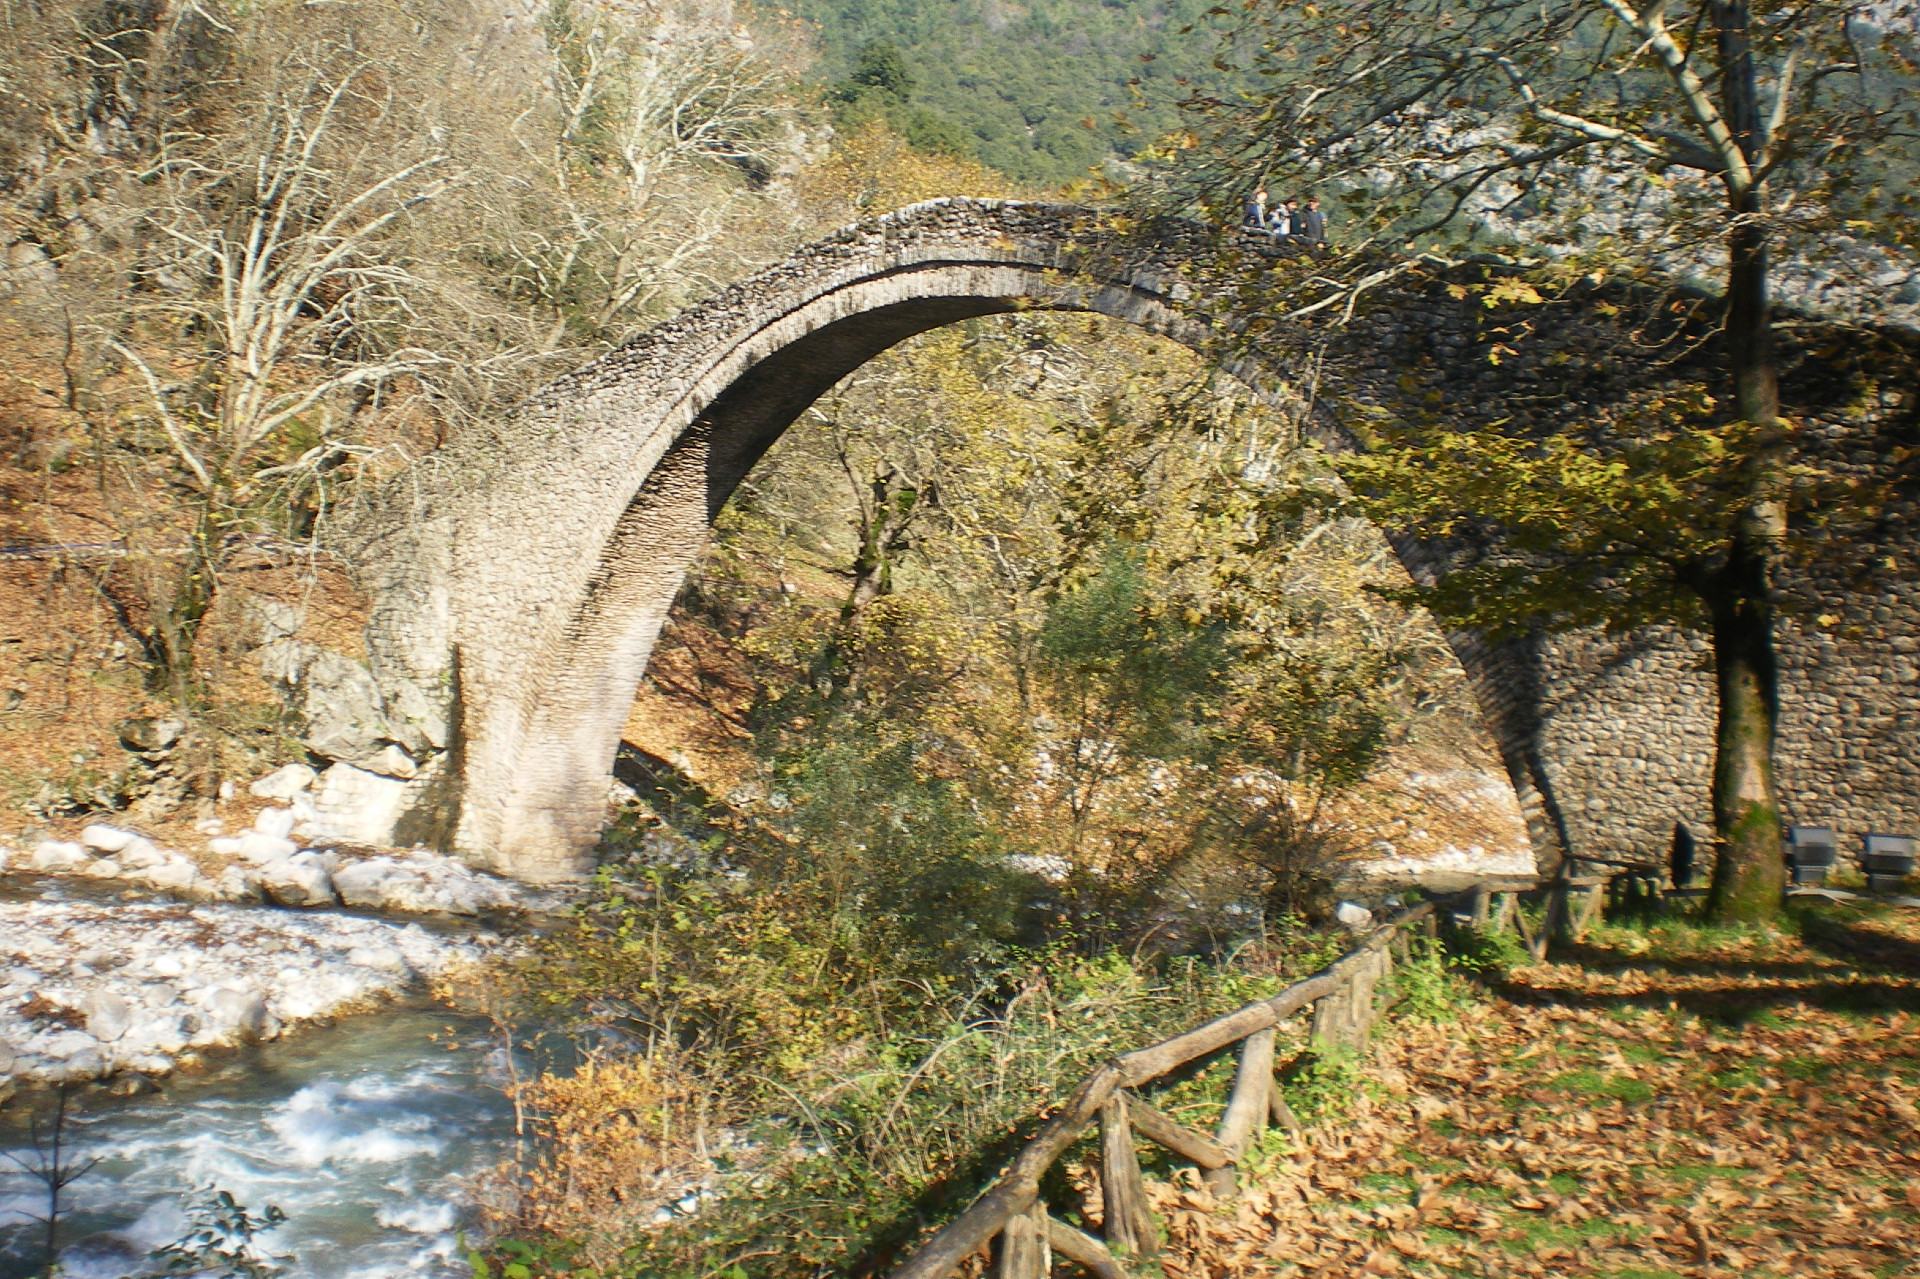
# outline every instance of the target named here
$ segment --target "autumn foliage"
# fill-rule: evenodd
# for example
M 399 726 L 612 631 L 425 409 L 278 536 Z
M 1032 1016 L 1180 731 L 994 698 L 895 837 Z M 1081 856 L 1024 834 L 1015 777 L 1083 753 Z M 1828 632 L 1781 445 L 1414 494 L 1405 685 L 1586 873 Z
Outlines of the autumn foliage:
M 1255 1274 L 1662 1277 L 1724 1275 L 1859 1276 L 1905 1273 L 1920 1242 L 1920 1117 L 1912 1008 L 1920 994 L 1913 977 L 1857 967 L 1789 937 L 1676 929 L 1644 933 L 1612 928 L 1563 962 L 1518 968 L 1457 1023 L 1408 1024 L 1385 1042 L 1348 1123 L 1329 1125 L 1240 1203 L 1219 1205 L 1183 1177 L 1158 1193 L 1174 1248 L 1165 1271 L 1178 1279 Z M 1829 927 L 1887 938 L 1914 931 L 1909 910 L 1892 919 L 1827 921 Z

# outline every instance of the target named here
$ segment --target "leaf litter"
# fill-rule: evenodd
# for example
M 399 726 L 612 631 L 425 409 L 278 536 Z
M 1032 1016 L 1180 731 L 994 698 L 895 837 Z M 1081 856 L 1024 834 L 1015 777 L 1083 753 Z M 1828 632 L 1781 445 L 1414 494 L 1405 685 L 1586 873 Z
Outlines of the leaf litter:
M 1639 1279 L 1734 1275 L 1877 1279 L 1920 1274 L 1920 1043 L 1915 1034 L 1920 982 L 1900 973 L 1861 968 L 1786 937 L 1679 929 L 1606 929 L 1563 961 L 1517 968 L 1451 1023 L 1400 1024 L 1377 1040 L 1366 1083 L 1344 1117 L 1311 1132 L 1299 1151 L 1274 1136 L 1271 1160 L 1241 1197 L 1219 1203 L 1186 1171 L 1151 1187 L 1168 1234 L 1162 1263 L 1171 1279 L 1220 1279 L 1237 1275 L 1586 1276 Z

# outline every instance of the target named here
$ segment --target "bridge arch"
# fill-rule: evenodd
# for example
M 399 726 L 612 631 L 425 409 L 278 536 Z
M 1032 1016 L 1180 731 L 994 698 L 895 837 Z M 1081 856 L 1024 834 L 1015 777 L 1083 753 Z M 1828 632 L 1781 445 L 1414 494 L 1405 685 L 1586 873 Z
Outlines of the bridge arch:
M 722 292 L 537 393 L 508 423 L 454 445 L 410 518 L 390 521 L 368 556 L 376 611 L 369 631 L 372 660 L 391 705 L 420 707 L 446 753 L 414 795 L 397 837 L 439 841 L 500 872 L 540 882 L 581 874 L 606 817 L 606 778 L 652 646 L 712 519 L 757 460 L 820 395 L 877 354 L 921 332 L 970 318 L 1030 310 L 1097 312 L 1201 349 L 1217 334 L 1193 312 L 1189 266 L 1215 257 L 1219 244 L 1200 227 L 1156 237 L 1144 248 L 1102 232 L 1092 212 L 1073 206 L 947 198 L 913 206 L 834 234 L 759 276 Z M 1230 370 L 1257 384 L 1259 368 Z

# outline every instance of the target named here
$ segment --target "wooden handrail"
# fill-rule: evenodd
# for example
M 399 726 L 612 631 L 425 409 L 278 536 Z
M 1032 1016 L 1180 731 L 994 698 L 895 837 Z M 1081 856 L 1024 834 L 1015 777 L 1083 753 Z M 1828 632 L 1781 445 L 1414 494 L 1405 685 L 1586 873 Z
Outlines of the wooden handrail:
M 1268 999 L 1255 1002 L 1153 1045 L 1118 1056 L 1096 1066 L 984 1194 L 893 1271 L 889 1279 L 943 1279 L 1021 1216 L 1018 1242 L 1009 1235 L 1006 1279 L 1027 1279 L 1050 1246 L 1098 1274 L 1119 1275 L 1118 1260 L 1101 1244 L 1101 1256 L 1080 1243 L 1098 1244 L 1082 1233 L 1035 1214 L 1040 1177 L 1097 1120 L 1109 1127 L 1103 1154 L 1103 1182 L 1108 1183 L 1109 1239 L 1134 1236 L 1134 1222 L 1114 1222 L 1120 1208 L 1145 1209 L 1133 1203 L 1126 1170 L 1113 1165 L 1123 1158 L 1138 1177 L 1132 1142 L 1134 1126 L 1145 1136 L 1229 1177 L 1251 1136 L 1266 1122 L 1272 1096 L 1272 1037 L 1263 1035 L 1264 1051 L 1245 1052 L 1221 1129 L 1214 1139 L 1203 1138 L 1127 1094 L 1195 1060 L 1266 1031 L 1315 1002 L 1363 983 L 1367 991 L 1390 958 L 1381 954 L 1404 927 L 1433 915 L 1433 903 L 1420 903 L 1372 931 L 1339 961 Z

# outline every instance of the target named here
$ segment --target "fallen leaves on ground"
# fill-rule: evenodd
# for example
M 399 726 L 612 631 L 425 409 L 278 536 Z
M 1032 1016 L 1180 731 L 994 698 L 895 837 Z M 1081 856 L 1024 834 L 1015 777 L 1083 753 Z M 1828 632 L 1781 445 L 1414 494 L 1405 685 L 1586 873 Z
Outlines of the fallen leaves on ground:
M 1920 983 L 1908 976 L 1862 971 L 1786 938 L 1673 931 L 1664 936 L 1609 930 L 1566 962 L 1517 969 L 1489 1002 L 1467 1008 L 1456 1023 L 1401 1026 L 1376 1046 L 1370 1092 L 1231 1203 L 1218 1204 L 1184 1173 L 1152 1189 L 1168 1232 L 1165 1272 L 1174 1279 L 1254 1275 L 1605 1276 L 1621 1279 L 1737 1275 L 1877 1278 L 1920 1273 L 1920 1048 L 1911 1009 L 1920 1005 Z

